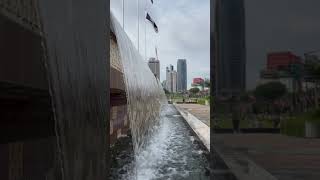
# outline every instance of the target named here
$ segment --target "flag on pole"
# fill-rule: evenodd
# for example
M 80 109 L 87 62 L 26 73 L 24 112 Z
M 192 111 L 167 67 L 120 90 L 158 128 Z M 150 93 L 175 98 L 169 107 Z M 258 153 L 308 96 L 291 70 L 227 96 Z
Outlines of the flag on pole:
M 153 26 L 156 33 L 158 33 L 158 27 L 154 21 L 149 14 L 150 13 L 147 13 L 146 18 L 146 19 L 150 21 L 150 22 Z

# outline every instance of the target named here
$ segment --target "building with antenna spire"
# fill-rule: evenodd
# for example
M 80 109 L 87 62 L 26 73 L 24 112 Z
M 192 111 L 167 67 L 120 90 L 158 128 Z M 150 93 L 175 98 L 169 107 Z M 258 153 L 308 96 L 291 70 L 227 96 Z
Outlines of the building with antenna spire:
M 157 79 L 160 80 L 160 61 L 157 59 L 153 57 L 151 57 L 148 62 L 149 67 L 152 72 Z

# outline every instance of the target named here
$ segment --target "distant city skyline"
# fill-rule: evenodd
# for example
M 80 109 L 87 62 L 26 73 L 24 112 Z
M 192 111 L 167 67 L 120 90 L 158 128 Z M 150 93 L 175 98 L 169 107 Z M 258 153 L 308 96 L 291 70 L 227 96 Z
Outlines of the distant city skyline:
M 180 92 L 186 91 L 194 87 L 193 85 L 195 81 L 195 80 L 200 79 L 204 82 L 207 78 L 209 80 L 211 79 L 203 76 L 193 76 L 191 81 L 190 84 L 185 84 L 187 83 L 186 78 L 181 78 L 182 81 L 184 81 L 184 87 L 183 91 L 180 90 L 179 87 L 180 86 L 179 83 L 179 70 L 185 77 L 187 74 L 187 61 L 184 59 L 178 59 L 177 62 L 177 70 L 175 70 L 175 66 L 171 64 L 170 65 L 166 67 L 166 79 L 161 81 L 163 88 L 167 89 L 170 92 Z
M 116 0 L 111 0 L 111 10 L 122 25 L 123 20 L 124 19 L 125 26 L 125 30 L 135 46 L 138 50 L 138 38 L 139 40 L 139 51 L 140 53 L 147 63 L 150 57 L 157 57 L 155 47 L 157 47 L 158 53 L 158 58 L 160 62 L 160 80 L 161 82 L 166 79 L 166 67 L 172 64 L 176 64 L 177 58 L 188 59 L 187 88 L 191 88 L 192 77 L 199 77 L 210 78 L 210 0 L 174 0 L 176 1 L 166 0 L 156 1 L 152 4 L 147 0 L 147 8 L 145 8 L 145 4 L 140 1 L 139 14 L 139 18 L 140 26 L 138 35 L 137 11 L 137 1 L 125 0 L 125 13 L 122 12 L 122 1 Z M 145 23 L 145 10 L 147 10 L 157 24 L 160 33 L 155 33 L 151 23 Z M 145 40 L 145 30 L 147 34 L 147 38 Z M 123 13 L 126 16 L 123 18 Z
M 320 27 L 318 20 L 320 12 L 318 9 L 320 2 L 315 0 L 309 3 L 299 0 L 245 0 L 246 28 L 246 36 L 247 54 L 246 75 L 247 79 L 246 86 L 248 90 L 254 88 L 259 78 L 260 71 L 265 65 L 266 56 L 268 52 L 277 51 L 290 51 L 302 57 L 303 53 L 319 49 Z M 188 59 L 188 87 L 189 89 L 193 77 L 201 77 L 210 78 L 210 11 L 209 0 L 199 0 L 195 1 L 189 0 L 163 0 L 154 2 L 152 6 L 148 2 L 148 8 L 153 7 L 149 11 L 159 27 L 159 34 L 154 33 L 153 27 L 147 23 L 147 28 L 148 36 L 146 41 L 148 46 L 147 57 L 155 57 L 155 45 L 157 45 L 159 58 L 161 63 L 160 68 L 161 73 L 160 78 L 161 81 L 165 80 L 166 66 L 175 63 L 177 58 L 183 58 Z M 126 0 L 126 14 L 125 12 L 126 31 L 133 42 L 137 46 L 138 33 L 137 32 L 137 21 L 132 19 L 137 18 L 137 5 L 135 1 Z M 144 57 L 145 48 L 145 43 L 144 33 L 145 29 L 143 23 L 145 20 L 143 2 L 140 5 L 140 53 Z M 119 21 L 122 22 L 121 1 L 117 0 L 111 0 L 111 9 Z
M 159 20 L 158 18 L 159 26 L 159 58 L 161 62 L 160 71 L 165 71 L 165 67 L 170 64 L 176 64 L 177 59 L 187 59 L 187 89 L 191 89 L 192 78 L 197 77 L 210 78 L 210 0 L 177 0 L 173 1 L 169 0 L 155 1 L 155 5 L 159 5 Z M 165 79 L 162 72 L 161 79 Z

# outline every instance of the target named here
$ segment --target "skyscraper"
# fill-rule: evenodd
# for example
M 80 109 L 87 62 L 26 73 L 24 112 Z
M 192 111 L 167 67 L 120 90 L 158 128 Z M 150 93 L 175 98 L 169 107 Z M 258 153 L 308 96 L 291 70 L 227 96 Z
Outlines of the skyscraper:
M 246 68 L 246 55 L 245 32 L 245 19 L 244 0 L 216 0 L 215 9 L 215 24 L 214 41 L 215 39 L 214 48 L 214 64 L 215 74 L 214 78 L 215 86 L 215 91 L 216 95 L 221 96 L 230 96 L 235 95 L 236 97 L 240 93 L 245 90 Z
M 187 68 L 186 59 L 178 59 L 177 66 L 177 91 L 180 92 L 185 92 L 187 89 Z
M 169 91 L 170 87 L 169 88 L 170 81 L 170 77 L 169 79 L 170 73 L 169 67 L 166 67 L 166 82 L 165 86 L 166 84 L 165 88 Z
M 177 92 L 177 73 L 174 69 L 173 65 L 170 65 L 170 66 L 166 68 L 166 88 L 169 92 L 173 93 Z
M 171 73 L 172 83 L 172 91 L 170 92 L 176 93 L 177 91 L 177 73 L 174 69 Z
M 156 79 L 157 77 L 159 81 L 160 79 L 160 64 L 159 60 L 156 60 L 158 59 L 152 57 L 152 58 L 149 59 L 148 63 L 149 67 L 154 75 L 155 75 Z

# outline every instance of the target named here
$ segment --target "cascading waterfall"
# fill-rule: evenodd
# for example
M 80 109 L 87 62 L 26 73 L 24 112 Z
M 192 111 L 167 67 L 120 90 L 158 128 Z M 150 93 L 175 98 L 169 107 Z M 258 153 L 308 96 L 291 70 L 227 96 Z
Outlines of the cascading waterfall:
M 111 12 L 112 30 L 116 36 L 124 72 L 128 106 L 128 114 L 134 149 L 134 162 L 126 164 L 116 171 L 119 175 L 114 177 L 117 179 L 131 180 L 135 179 L 139 180 L 182 179 L 211 179 L 208 175 L 208 163 L 205 152 L 205 148 L 200 145 L 200 141 L 185 122 L 173 105 L 169 105 L 160 82 L 155 77 L 125 32 Z
M 137 50 L 121 26 L 111 12 L 111 27 L 116 35 L 121 57 L 125 80 L 128 103 L 128 114 L 135 154 L 137 154 L 145 144 L 152 131 L 159 121 L 159 117 L 161 106 L 167 102 L 162 86 L 152 73 L 147 64 Z

